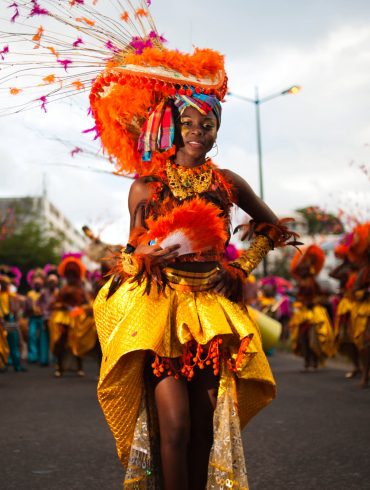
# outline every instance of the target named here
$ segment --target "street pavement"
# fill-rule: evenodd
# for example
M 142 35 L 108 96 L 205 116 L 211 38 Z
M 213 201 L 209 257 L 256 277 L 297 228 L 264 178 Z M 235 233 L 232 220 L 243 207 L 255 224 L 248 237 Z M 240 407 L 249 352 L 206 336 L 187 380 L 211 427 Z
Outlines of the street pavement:
M 344 379 L 345 366 L 333 363 L 318 373 L 300 373 L 301 361 L 288 354 L 279 353 L 271 357 L 270 361 L 278 383 L 278 398 L 252 421 L 243 434 L 251 490 L 370 490 L 370 390 L 357 389 L 358 381 Z M 114 490 L 122 488 L 122 470 L 116 456 L 114 442 L 99 407 L 96 397 L 96 365 L 89 359 L 86 363 L 86 378 L 78 378 L 72 373 L 60 379 L 53 379 L 51 368 L 30 367 L 28 373 L 0 373 L 0 490 Z

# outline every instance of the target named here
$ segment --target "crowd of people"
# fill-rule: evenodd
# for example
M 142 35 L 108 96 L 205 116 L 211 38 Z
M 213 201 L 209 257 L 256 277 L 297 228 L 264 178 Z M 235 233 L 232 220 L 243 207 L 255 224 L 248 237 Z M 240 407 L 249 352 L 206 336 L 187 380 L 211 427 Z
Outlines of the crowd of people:
M 0 265 L 0 370 L 5 371 L 11 367 L 17 372 L 26 372 L 28 364 L 36 364 L 42 367 L 54 365 L 54 377 L 60 377 L 69 369 L 74 370 L 78 376 L 84 376 L 83 357 L 92 352 L 98 360 L 100 353 L 95 324 L 93 317 L 92 304 L 97 291 L 100 278 L 100 272 L 89 273 L 81 259 L 81 254 L 65 254 L 58 266 L 48 264 L 43 268 L 36 268 L 28 272 L 27 277 L 28 290 L 25 295 L 18 292 L 22 274 L 17 266 Z
M 319 276 L 325 261 L 325 253 L 317 244 L 304 247 L 294 255 L 291 265 L 291 277 L 267 276 L 258 280 L 251 274 L 245 286 L 245 300 L 253 314 L 256 310 L 278 322 L 281 327 L 272 333 L 275 341 L 278 333 L 281 344 L 285 349 L 290 345 L 292 352 L 304 359 L 304 372 L 316 371 L 327 359 L 338 354 L 348 359 L 352 369 L 344 375 L 349 379 L 361 378 L 360 387 L 365 388 L 369 383 L 370 342 L 369 257 L 369 243 L 370 227 L 368 223 L 356 226 L 352 232 L 344 235 L 334 249 L 338 264 L 329 275 L 338 282 L 337 290 L 327 281 L 321 281 Z M 54 376 L 61 377 L 67 368 L 73 368 L 79 377 L 84 375 L 83 357 L 90 352 L 99 360 L 101 355 L 92 309 L 94 299 L 105 280 L 102 276 L 102 268 L 106 273 L 106 266 L 92 272 L 87 270 L 81 258 L 82 253 L 64 255 L 59 266 L 47 264 L 44 268 L 36 268 L 29 271 L 26 278 L 29 288 L 26 294 L 19 294 L 18 289 L 22 275 L 16 266 L 0 265 L 0 371 L 4 372 L 11 367 L 17 372 L 27 372 L 27 364 L 37 364 L 43 367 L 54 365 Z M 111 248 L 92 235 L 91 230 L 85 229 L 86 234 L 92 239 L 88 255 L 98 260 Z M 240 254 L 234 245 L 227 245 L 226 256 L 231 262 Z M 256 319 L 264 335 L 268 334 L 269 325 L 259 315 Z M 269 342 L 264 342 L 265 352 L 270 353 Z
M 250 295 L 250 304 L 280 322 L 282 326 L 281 342 L 289 344 L 293 352 L 304 359 L 304 371 L 315 371 L 324 364 L 326 359 L 332 357 L 338 353 L 348 359 L 353 368 L 345 375 L 349 379 L 359 377 L 361 389 L 369 385 L 370 339 L 370 298 L 369 294 L 370 278 L 369 257 L 370 223 L 356 225 L 353 230 L 342 237 L 334 251 L 338 264 L 330 273 L 331 278 L 337 280 L 337 290 L 327 281 L 321 281 L 319 276 L 325 261 L 325 252 L 317 245 L 311 245 L 296 252 L 291 263 L 291 281 L 278 277 L 270 276 L 260 280 L 259 287 L 255 287 L 255 294 Z

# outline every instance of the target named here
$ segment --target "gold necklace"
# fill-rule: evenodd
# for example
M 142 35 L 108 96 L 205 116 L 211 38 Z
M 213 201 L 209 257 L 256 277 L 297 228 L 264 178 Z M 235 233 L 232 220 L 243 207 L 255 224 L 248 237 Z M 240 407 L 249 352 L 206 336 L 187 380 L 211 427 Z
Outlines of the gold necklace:
M 177 165 L 169 160 L 168 159 L 166 166 L 166 172 L 169 186 L 172 193 L 178 199 L 182 200 L 197 194 L 202 193 L 208 190 L 212 181 L 212 165 L 208 161 L 201 165 L 196 167 L 189 168 Z

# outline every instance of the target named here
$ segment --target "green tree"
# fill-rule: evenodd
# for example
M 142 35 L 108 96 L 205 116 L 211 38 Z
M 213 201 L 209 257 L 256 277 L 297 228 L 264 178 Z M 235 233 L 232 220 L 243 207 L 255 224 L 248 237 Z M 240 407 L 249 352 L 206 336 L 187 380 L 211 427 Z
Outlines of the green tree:
M 25 286 L 25 276 L 29 270 L 38 267 L 43 267 L 46 263 L 57 264 L 60 260 L 60 255 L 61 239 L 51 234 L 44 231 L 37 221 L 32 220 L 26 222 L 19 227 L 11 234 L 0 241 L 0 263 L 19 267 L 23 274 L 22 286 Z
M 312 206 L 295 210 L 302 215 L 305 219 L 307 223 L 308 227 L 308 232 L 310 235 L 323 234 L 340 234 L 344 232 L 344 227 L 342 223 L 338 217 L 330 213 L 326 212 L 318 206 Z

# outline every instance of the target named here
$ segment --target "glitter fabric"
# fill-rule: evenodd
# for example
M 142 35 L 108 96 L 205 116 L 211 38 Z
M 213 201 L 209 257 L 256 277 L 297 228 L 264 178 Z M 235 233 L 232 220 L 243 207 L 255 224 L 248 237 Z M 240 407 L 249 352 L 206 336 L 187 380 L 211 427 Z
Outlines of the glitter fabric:
M 362 301 L 354 301 L 351 311 L 351 327 L 352 331 L 353 341 L 359 350 L 361 350 L 370 347 L 370 327 L 369 323 L 370 311 L 370 302 L 368 297 Z
M 222 368 L 218 398 L 218 415 L 215 419 L 214 446 L 212 459 L 213 471 L 212 482 L 217 478 L 235 480 L 234 488 L 246 488 L 245 463 L 241 452 L 231 468 L 224 459 L 230 460 L 219 447 L 226 431 L 234 432 L 238 426 L 243 427 L 254 415 L 275 397 L 275 383 L 267 361 L 262 349 L 260 334 L 258 328 L 249 315 L 246 307 L 232 302 L 211 289 L 207 291 L 185 291 L 167 286 L 160 295 L 154 287 L 148 295 L 144 295 L 145 283 L 139 285 L 126 282 L 107 300 L 110 281 L 101 290 L 94 304 L 95 319 L 103 354 L 98 393 L 99 400 L 108 423 L 116 440 L 118 455 L 129 473 L 131 481 L 146 482 L 136 488 L 160 488 L 154 484 L 153 468 L 147 469 L 153 459 L 148 452 L 150 447 L 149 434 L 138 444 L 138 436 L 145 433 L 142 427 L 151 408 L 149 403 L 142 402 L 146 397 L 144 369 L 147 351 L 162 357 L 181 357 L 188 342 L 193 341 L 206 346 L 216 335 L 223 338 L 223 348 L 228 348 L 232 359 L 238 355 L 241 339 L 253 335 L 245 350 L 245 361 L 236 373 Z M 217 474 L 216 468 L 228 468 L 225 475 Z M 230 451 L 234 449 L 234 435 L 230 442 Z M 230 415 L 225 417 L 226 409 Z
M 69 311 L 61 310 L 56 310 L 52 313 L 48 323 L 50 336 L 50 348 L 53 353 L 56 345 L 62 334 L 63 328 L 68 327 L 68 346 L 75 356 L 84 356 L 85 354 L 93 349 L 97 341 L 96 328 L 90 305 L 78 309 L 78 314 L 74 315 Z
M 310 348 L 314 351 L 318 358 L 322 360 L 326 357 L 330 357 L 334 355 L 335 351 L 334 340 L 334 335 L 326 309 L 320 305 L 314 305 L 311 309 L 301 303 L 297 303 L 294 313 L 290 321 L 291 337 L 291 343 L 293 352 L 301 356 L 301 352 L 299 339 L 302 328 L 307 328 L 309 325 L 309 340 Z

